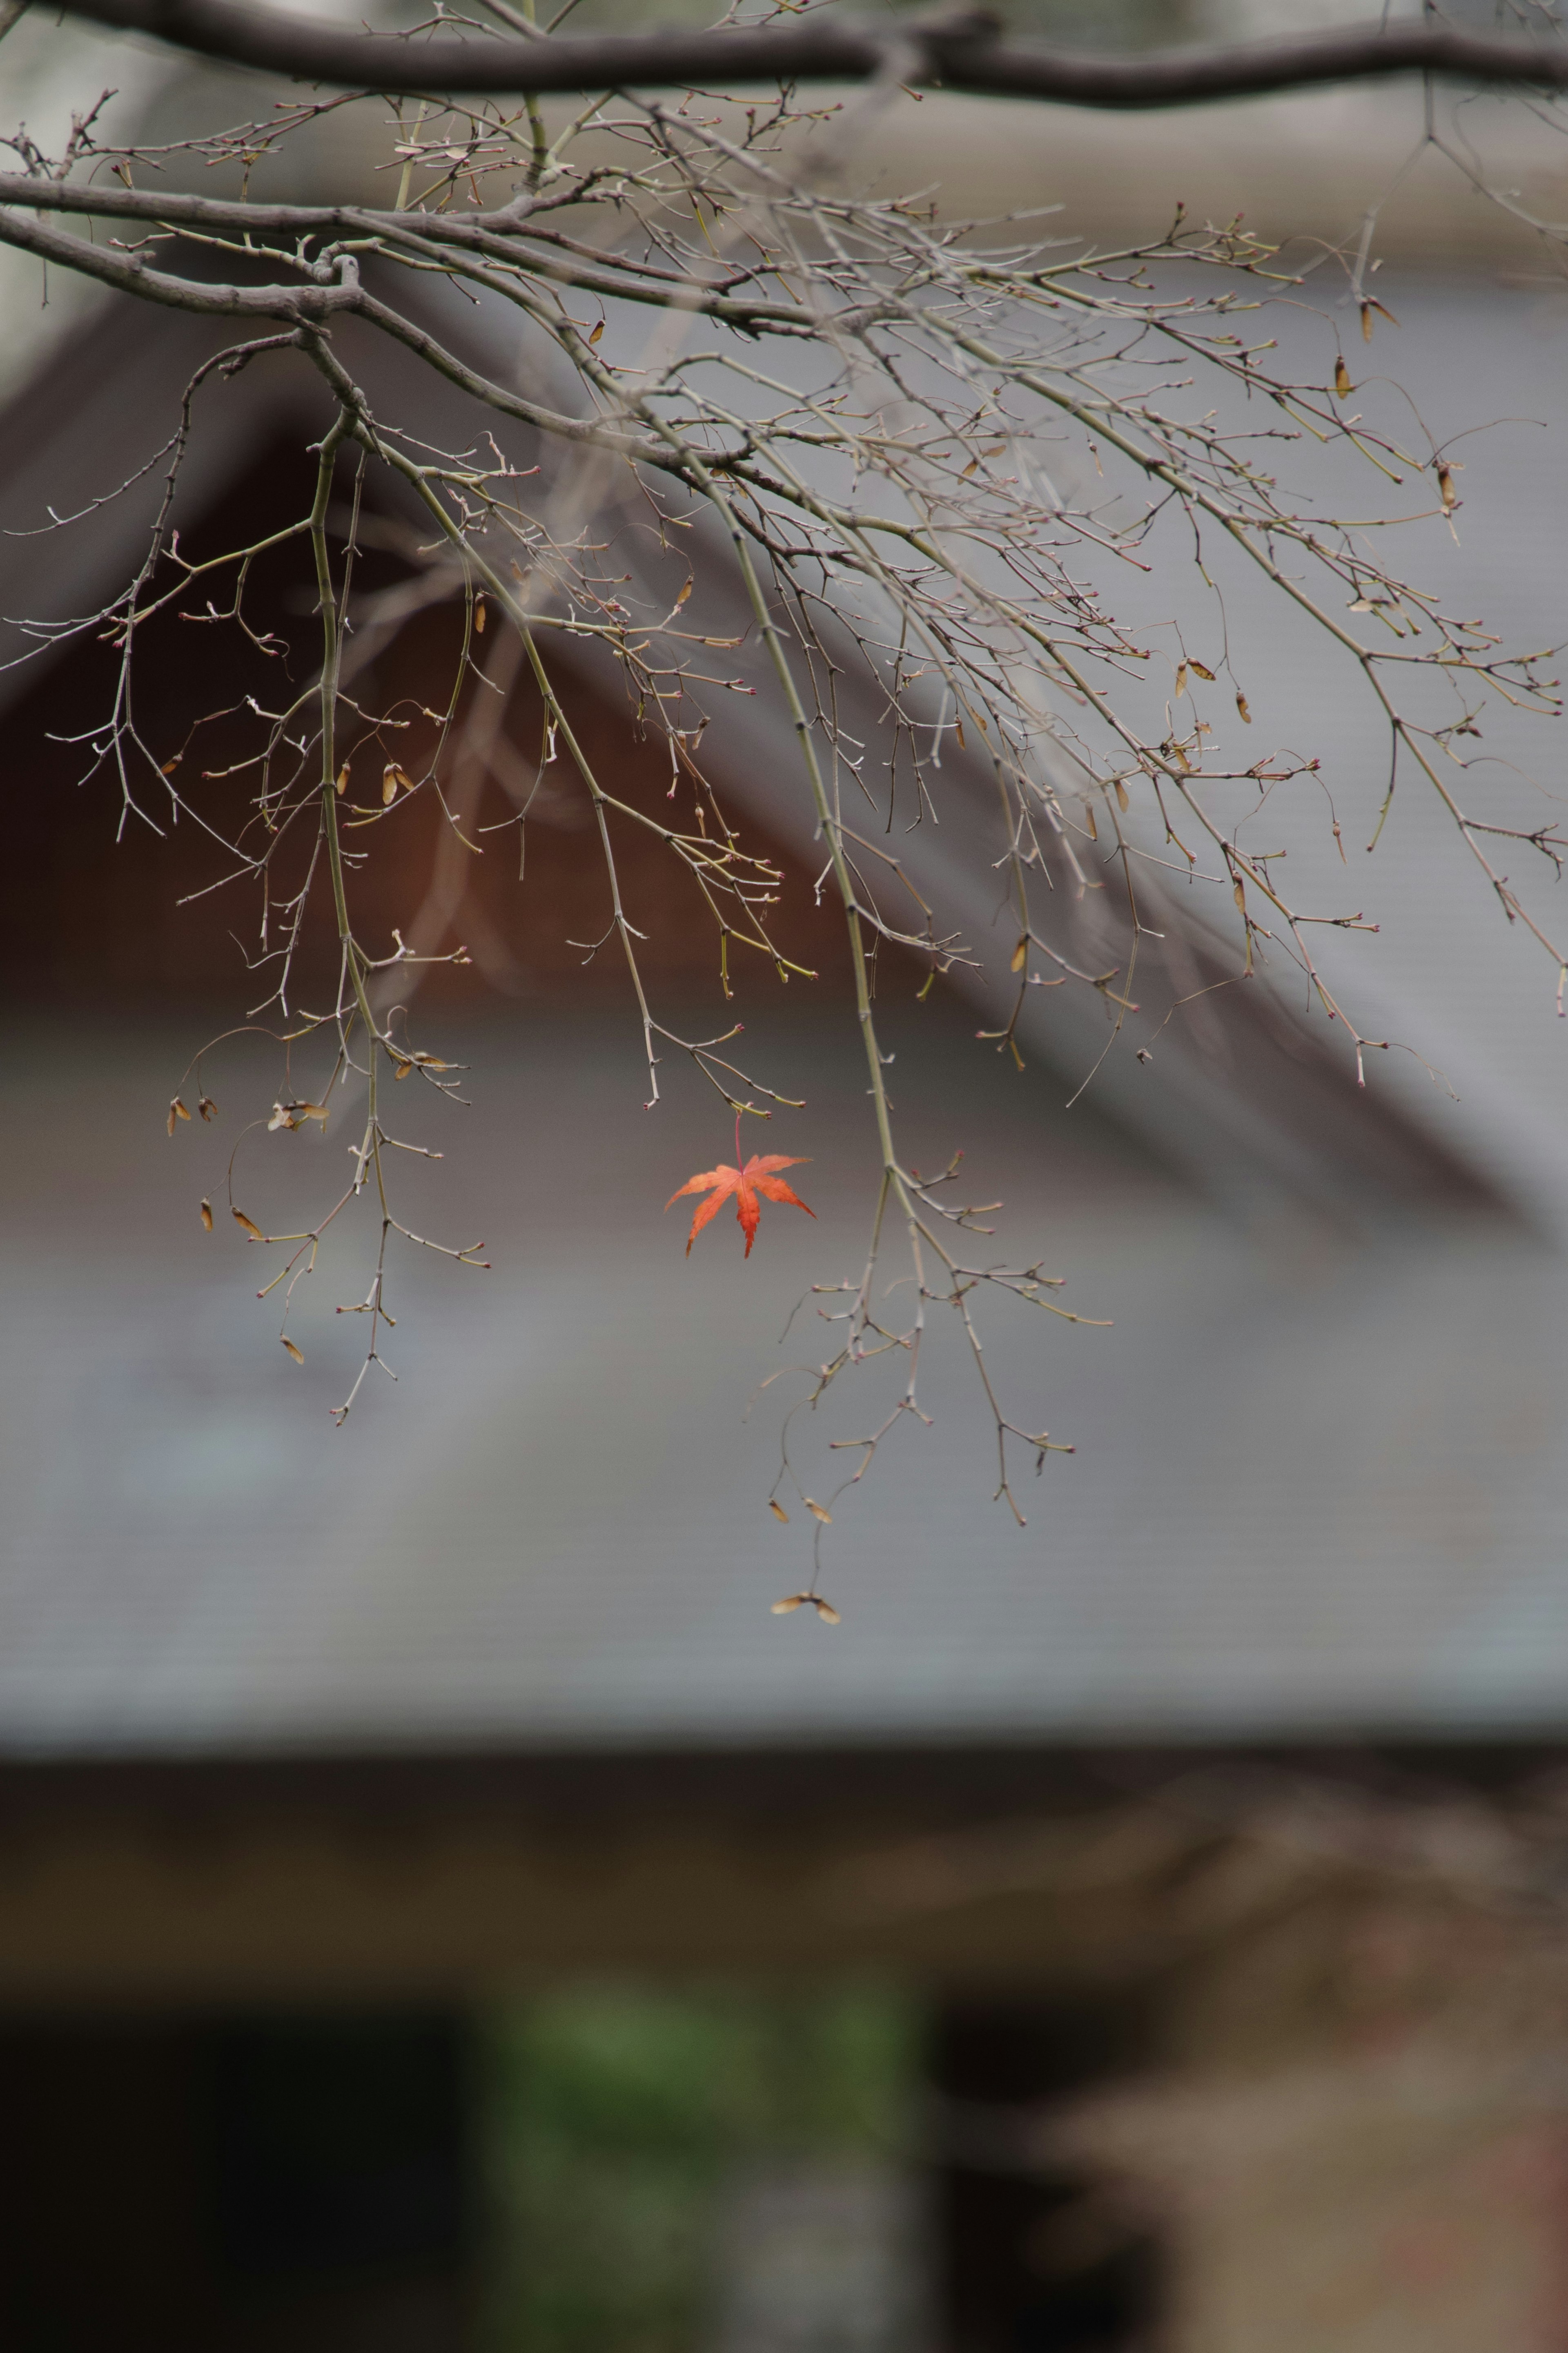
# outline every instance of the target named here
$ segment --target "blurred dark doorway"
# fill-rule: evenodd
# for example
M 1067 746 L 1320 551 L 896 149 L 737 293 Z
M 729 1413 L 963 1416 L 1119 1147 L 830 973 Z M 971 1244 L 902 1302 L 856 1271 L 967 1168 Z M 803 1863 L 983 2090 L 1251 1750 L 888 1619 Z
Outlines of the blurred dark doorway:
M 1146 2053 L 1145 2024 L 1135 2004 L 1115 1998 L 1070 2001 L 948 2004 L 933 2021 L 930 2072 L 942 2126 L 937 2200 L 942 2249 L 942 2353 L 1148 2353 L 1156 2343 L 1162 2284 L 1158 2246 L 1135 2219 L 1117 2211 L 1098 2188 L 1065 2169 L 1053 2171 L 1040 2158 L 1037 2119 L 1050 2105 L 1131 2070 Z
M 455 2014 L 322 2014 L 199 2021 L 12 2021 L 0 2027 L 0 2338 L 5 2353 L 466 2353 L 473 2238 L 467 2024 Z

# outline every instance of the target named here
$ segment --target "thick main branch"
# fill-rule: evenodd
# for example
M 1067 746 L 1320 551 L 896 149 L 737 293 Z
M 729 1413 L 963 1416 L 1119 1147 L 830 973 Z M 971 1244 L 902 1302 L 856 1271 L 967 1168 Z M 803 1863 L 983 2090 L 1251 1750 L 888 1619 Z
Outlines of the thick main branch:
M 534 42 L 363 34 L 228 0 L 68 0 L 68 11 L 118 29 L 141 32 L 207 57 L 304 80 L 414 95 L 437 90 L 520 93 L 584 92 L 637 85 L 706 88 L 809 81 L 854 81 L 886 73 L 904 82 L 1108 109 L 1148 109 L 1418 73 L 1477 84 L 1568 89 L 1568 44 L 1469 32 L 1429 22 L 1368 26 L 1242 46 L 1200 47 L 1130 58 L 1086 55 L 1003 38 L 994 20 L 978 12 L 877 24 L 824 15 L 789 25 L 542 38 Z

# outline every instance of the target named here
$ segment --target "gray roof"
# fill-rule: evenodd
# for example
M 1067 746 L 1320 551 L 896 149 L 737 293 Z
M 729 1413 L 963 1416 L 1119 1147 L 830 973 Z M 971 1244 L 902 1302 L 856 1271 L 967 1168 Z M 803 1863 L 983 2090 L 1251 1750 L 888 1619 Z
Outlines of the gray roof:
M 819 1222 L 773 1210 L 749 1263 L 722 1219 L 686 1262 L 668 1192 L 721 1144 L 696 1093 L 645 1115 L 631 1035 L 587 1018 L 542 1037 L 511 1017 L 472 1039 L 474 1108 L 448 1139 L 430 1219 L 491 1243 L 492 1275 L 416 1262 L 402 1276 L 396 1389 L 370 1394 L 342 1434 L 327 1418 L 353 1359 L 349 1268 L 316 1276 L 302 1371 L 285 1361 L 233 1236 L 203 1237 L 194 1202 L 216 1178 L 221 1130 L 164 1142 L 156 1114 L 187 1054 L 185 1038 L 42 1029 L 14 1042 L 26 1126 L 8 1157 L 0 1573 L 0 1743 L 43 1751 L 558 1743 L 1304 1736 L 1552 1728 L 1568 1715 L 1568 1452 L 1561 1425 L 1568 1341 L 1568 1124 L 1551 973 L 1516 940 L 1409 793 L 1363 886 L 1385 920 L 1380 938 L 1331 944 L 1359 1001 L 1447 1072 L 1456 1103 L 1410 1058 L 1379 1064 L 1368 1100 L 1279 988 L 1254 1023 L 1293 1025 L 1298 1107 L 1239 1023 L 1214 1050 L 1168 1031 L 1147 1068 L 1122 1055 L 1070 1116 L 1060 1103 L 1087 1064 L 1088 1033 L 1040 1018 L 1024 1078 L 972 1048 L 973 1016 L 936 1005 L 896 1021 L 921 1165 L 962 1143 L 983 1193 L 1006 1198 L 1006 1236 L 1071 1277 L 1070 1302 L 1114 1330 L 998 1328 L 989 1360 L 1077 1455 L 1049 1460 L 1021 1533 L 988 1497 L 989 1437 L 955 1362 L 931 1366 L 937 1423 L 835 1509 L 823 1579 L 845 1622 L 769 1619 L 767 1604 L 804 1580 L 811 1526 L 766 1514 L 783 1382 L 742 1418 L 759 1379 L 826 1350 L 809 1297 L 781 1352 L 774 1336 L 810 1283 L 856 1269 L 867 1204 L 856 1040 L 799 1011 L 776 1043 L 811 1103 L 776 1140 L 814 1155 L 801 1183 Z M 1456 603 L 1543 643 L 1563 629 L 1561 320 L 1521 295 L 1401 289 L 1399 369 L 1435 385 L 1436 429 L 1507 406 L 1553 419 L 1534 463 L 1472 443 L 1459 554 L 1430 535 L 1424 554 L 1452 566 Z M 1282 619 L 1233 597 L 1232 638 L 1262 736 L 1319 749 L 1352 843 L 1382 782 L 1381 744 Z M 788 758 L 762 706 L 739 699 L 726 777 L 786 837 L 791 809 L 764 790 Z M 982 935 L 985 862 L 924 843 Z M 814 1493 L 834 1475 L 822 1441 L 864 1425 L 858 1405 L 830 1431 L 795 1425 Z M 342 1158 L 335 1126 L 283 1145 Z M 1453 1181 L 1407 1182 L 1423 1156 Z
M 380 1382 L 340 1433 L 328 1418 L 352 1371 L 356 1332 L 331 1312 L 363 1288 L 363 1271 L 340 1254 L 293 1324 L 308 1361 L 289 1364 L 232 1232 L 204 1236 L 194 1206 L 226 1148 L 217 1133 L 167 1144 L 157 1118 L 182 1040 L 34 1037 L 16 1067 L 31 1141 L 7 1169 L 0 1725 L 7 1746 L 47 1749 L 849 1738 L 1162 1736 L 1492 1728 L 1557 1721 L 1568 1686 L 1567 1458 L 1559 1427 L 1568 1302 L 1557 1256 L 1494 1221 L 1391 1223 L 1359 1236 L 1284 1213 L 1247 1231 L 1131 1153 L 1092 1115 L 1063 1120 L 1048 1073 L 978 1072 L 939 1015 L 933 1107 L 916 1124 L 940 1148 L 961 1133 L 1018 1234 L 1043 1238 L 1084 1313 L 1115 1316 L 1114 1330 L 994 1328 L 991 1368 L 1079 1451 L 1021 1483 L 1027 1529 L 988 1501 L 989 1438 L 951 1344 L 928 1366 L 935 1419 L 836 1508 L 823 1573 L 844 1624 L 769 1618 L 767 1604 L 804 1581 L 812 1525 L 797 1504 L 784 1528 L 763 1507 L 778 1453 L 778 1390 L 743 1410 L 763 1377 L 824 1353 L 809 1303 L 782 1348 L 777 1335 L 811 1282 L 855 1270 L 866 1207 L 853 1052 L 809 1022 L 778 1046 L 812 1101 L 787 1137 L 816 1151 L 799 1181 L 819 1220 L 774 1210 L 749 1263 L 727 1219 L 684 1261 L 682 1213 L 659 1205 L 714 1145 L 712 1115 L 693 1098 L 647 1117 L 625 1029 L 597 1026 L 532 1049 L 504 1029 L 472 1040 L 475 1109 L 441 1118 L 447 1157 L 419 1214 L 490 1247 L 491 1275 L 416 1263 L 395 1279 L 396 1391 Z M 823 1430 L 795 1431 L 805 1482 L 826 1493 Z M 331 1134 L 289 1139 L 290 1153 L 340 1155 Z M 834 1427 L 864 1426 L 868 1397 Z

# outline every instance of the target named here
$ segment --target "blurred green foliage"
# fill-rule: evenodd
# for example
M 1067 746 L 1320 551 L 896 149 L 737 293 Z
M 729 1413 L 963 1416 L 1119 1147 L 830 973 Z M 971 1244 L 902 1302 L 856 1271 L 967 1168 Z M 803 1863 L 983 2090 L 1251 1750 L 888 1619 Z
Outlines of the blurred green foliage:
M 893 2156 L 907 2140 L 909 2106 L 919 2064 L 922 2021 L 907 1997 L 869 1987 L 784 1993 L 747 1989 L 674 1990 L 580 1985 L 523 2002 L 491 2017 L 485 2038 L 492 2261 L 484 2337 L 487 2353 L 690 2353 L 701 2341 L 710 2296 L 714 2229 L 724 2183 L 749 2163 Z

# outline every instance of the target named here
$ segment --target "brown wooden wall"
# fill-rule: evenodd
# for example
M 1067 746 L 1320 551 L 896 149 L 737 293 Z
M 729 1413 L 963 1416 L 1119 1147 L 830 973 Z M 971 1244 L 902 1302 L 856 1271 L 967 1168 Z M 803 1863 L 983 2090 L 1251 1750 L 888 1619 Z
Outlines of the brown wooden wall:
M 248 878 L 210 892 L 235 866 L 224 839 L 253 849 L 263 837 L 247 812 L 256 777 L 215 775 L 255 752 L 261 734 L 246 698 L 274 709 L 310 684 L 319 639 L 307 554 L 299 545 L 257 563 L 245 607 L 252 628 L 284 649 L 268 657 L 233 625 L 192 618 L 206 599 L 192 592 L 142 633 L 132 682 L 137 730 L 156 765 L 170 761 L 189 812 L 174 823 L 165 786 L 145 761 L 132 781 L 143 818 L 125 815 L 119 775 L 80 741 L 113 707 L 120 655 L 99 636 L 79 640 L 43 669 L 6 722 L 0 755 L 8 853 L 0 864 L 0 970 L 14 1003 L 205 997 L 237 1008 L 267 995 L 267 982 L 244 964 L 259 947 L 259 887 Z M 357 699 L 411 722 L 353 745 L 344 839 L 361 864 L 353 881 L 354 923 L 372 953 L 390 953 L 395 926 L 409 936 L 426 907 L 420 945 L 468 944 L 476 960 L 466 973 L 432 973 L 422 985 L 447 1001 L 501 994 L 626 993 L 626 965 L 613 941 L 588 962 L 574 943 L 598 940 L 611 918 L 604 860 L 586 793 L 563 751 L 545 775 L 527 822 L 523 860 L 512 801 L 492 779 L 471 814 L 470 849 L 458 845 L 428 786 L 381 814 L 383 766 L 394 759 L 417 778 L 439 739 L 425 711 L 446 707 L 460 655 L 464 611 L 456 600 L 416 615 L 353 685 Z M 715 928 L 688 875 L 643 827 L 619 819 L 613 839 L 628 916 L 649 935 L 640 955 L 649 976 L 724 1010 Z M 671 799 L 668 751 L 636 729 L 629 704 L 613 704 L 562 676 L 574 723 L 605 788 L 668 823 L 690 823 L 695 794 L 683 781 Z M 746 845 L 784 869 L 772 934 L 785 955 L 840 988 L 848 977 L 844 923 L 834 904 L 816 908 L 809 878 L 750 831 Z M 272 456 L 185 546 L 197 556 L 274 529 L 308 494 L 299 451 Z M 329 893 L 321 888 L 295 1001 L 319 1002 L 336 965 Z M 541 702 L 530 681 L 511 694 L 506 730 L 521 760 L 534 763 L 542 744 Z M 315 840 L 309 819 L 279 849 L 271 895 L 285 900 L 299 885 Z M 436 924 L 427 902 L 441 841 L 462 903 L 449 923 Z M 741 987 L 778 990 L 774 970 L 757 952 L 735 949 L 731 966 Z M 361 589 L 384 588 L 405 575 L 389 556 L 371 551 L 356 569 Z M 490 674 L 507 660 L 505 632 L 493 621 L 477 648 Z M 462 792 L 451 747 L 437 769 L 445 790 Z

